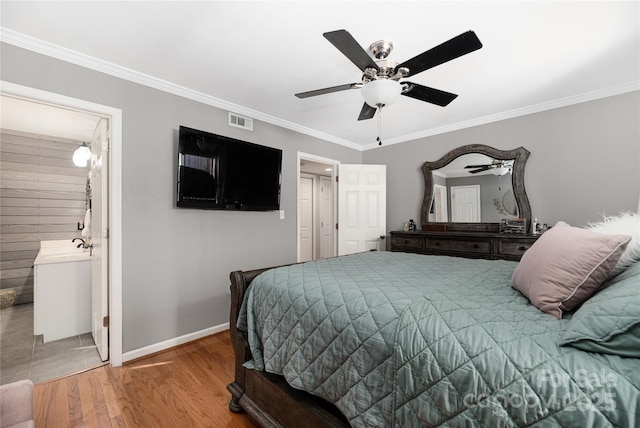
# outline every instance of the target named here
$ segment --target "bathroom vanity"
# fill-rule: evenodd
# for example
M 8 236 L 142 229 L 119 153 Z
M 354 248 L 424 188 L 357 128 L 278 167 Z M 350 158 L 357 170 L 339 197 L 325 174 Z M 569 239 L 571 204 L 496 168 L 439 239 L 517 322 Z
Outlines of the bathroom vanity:
M 61 241 L 42 241 L 40 250 L 34 262 L 34 335 L 43 335 L 43 342 L 47 342 L 86 333 L 91 331 L 91 258 L 89 251 L 78 247 L 68 239 Z

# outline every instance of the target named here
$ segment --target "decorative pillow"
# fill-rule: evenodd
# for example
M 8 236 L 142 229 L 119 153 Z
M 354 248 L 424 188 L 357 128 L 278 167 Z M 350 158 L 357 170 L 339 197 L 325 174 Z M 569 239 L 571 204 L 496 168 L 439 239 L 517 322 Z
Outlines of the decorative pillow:
M 601 222 L 587 224 L 586 229 L 600 233 L 615 234 L 625 234 L 631 236 L 631 240 L 617 264 L 610 274 L 610 277 L 618 275 L 634 263 L 640 260 L 640 215 L 632 212 L 623 212 L 615 216 L 605 216 Z
M 574 313 L 560 342 L 561 345 L 566 345 L 591 352 L 611 354 L 627 357 L 640 358 L 640 263 L 635 263 L 624 272 L 614 278 L 609 286 L 596 294 L 586 302 Z
M 512 277 L 512 287 L 518 290 L 530 300 L 540 310 L 561 319 L 564 311 L 571 311 L 591 296 L 605 280 L 620 258 L 631 238 L 627 235 L 604 234 L 573 227 L 561 221 L 547 231 L 525 252 Z

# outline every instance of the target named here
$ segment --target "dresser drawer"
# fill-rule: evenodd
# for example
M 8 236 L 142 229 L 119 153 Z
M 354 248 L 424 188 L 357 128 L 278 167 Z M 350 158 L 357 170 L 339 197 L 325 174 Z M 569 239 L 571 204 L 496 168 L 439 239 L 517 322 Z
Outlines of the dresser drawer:
M 442 255 L 471 258 L 500 259 L 518 261 L 527 249 L 531 247 L 539 235 L 518 235 L 489 232 L 432 231 L 428 230 L 421 230 L 412 232 L 402 231 L 390 231 L 390 251 L 437 255 Z
M 423 248 L 423 238 L 419 236 L 392 236 L 392 247 L 398 247 L 415 249 L 419 249 Z
M 432 250 L 452 252 L 459 252 L 470 253 L 487 254 L 491 253 L 491 239 L 481 240 L 448 239 L 443 239 L 429 238 L 427 241 L 427 249 Z
M 498 252 L 502 255 L 507 255 L 522 256 L 526 250 L 527 250 L 533 245 L 534 241 L 532 240 L 524 240 L 520 241 L 514 240 L 500 240 Z

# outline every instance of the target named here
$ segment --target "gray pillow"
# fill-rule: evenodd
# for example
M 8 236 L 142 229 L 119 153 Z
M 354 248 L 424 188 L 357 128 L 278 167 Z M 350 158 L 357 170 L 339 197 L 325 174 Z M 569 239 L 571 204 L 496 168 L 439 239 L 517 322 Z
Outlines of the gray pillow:
M 573 315 L 561 339 L 560 344 L 591 352 L 611 354 L 626 357 L 640 358 L 640 262 L 636 262 L 625 271 L 606 283 L 604 288 L 584 303 Z

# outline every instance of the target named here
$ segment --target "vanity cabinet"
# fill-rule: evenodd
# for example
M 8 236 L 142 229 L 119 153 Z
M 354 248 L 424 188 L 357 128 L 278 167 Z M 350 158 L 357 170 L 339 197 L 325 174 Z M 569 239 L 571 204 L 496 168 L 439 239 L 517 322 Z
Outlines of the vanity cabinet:
M 484 232 L 448 232 L 426 231 L 391 231 L 391 251 L 398 251 L 424 254 L 457 256 L 470 258 L 501 259 L 519 261 L 523 254 L 535 241 L 539 235 L 525 235 Z
M 43 343 L 91 332 L 92 293 L 91 284 L 91 258 L 90 253 L 77 248 L 69 239 L 62 241 L 45 241 L 41 243 L 41 249 L 34 262 L 34 335 L 43 335 Z

